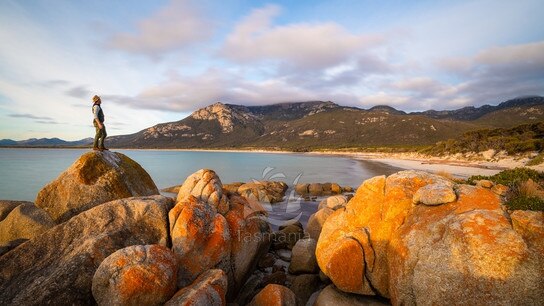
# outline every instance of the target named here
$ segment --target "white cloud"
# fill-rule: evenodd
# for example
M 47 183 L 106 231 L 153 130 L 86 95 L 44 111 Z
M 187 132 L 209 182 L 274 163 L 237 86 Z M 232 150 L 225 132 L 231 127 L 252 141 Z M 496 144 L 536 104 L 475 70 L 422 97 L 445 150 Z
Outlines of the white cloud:
M 212 21 L 205 17 L 194 2 L 187 0 L 171 0 L 167 5 L 157 11 L 147 19 L 142 20 L 137 23 L 135 33 L 118 33 L 110 37 L 107 45 L 111 47 L 129 52 L 146 54 L 155 57 L 162 53 L 168 52 L 180 48 L 185 48 L 199 42 L 209 39 L 213 33 L 214 26 Z
M 274 5 L 270 5 L 254 11 L 238 23 L 233 32 L 228 35 L 220 54 L 234 62 L 243 63 L 271 61 L 278 61 L 284 68 L 321 69 L 338 65 L 357 57 L 361 53 L 374 44 L 381 43 L 383 39 L 378 36 L 368 36 L 352 34 L 336 23 L 332 22 L 311 24 L 307 23 L 296 23 L 275 26 L 272 24 L 273 18 L 279 14 L 280 8 Z

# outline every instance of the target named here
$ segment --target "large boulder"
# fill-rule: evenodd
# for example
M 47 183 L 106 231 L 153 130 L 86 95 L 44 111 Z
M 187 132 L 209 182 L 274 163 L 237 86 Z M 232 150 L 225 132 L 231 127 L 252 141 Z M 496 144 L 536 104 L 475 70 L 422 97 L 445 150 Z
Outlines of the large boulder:
M 288 288 L 281 285 L 273 284 L 269 284 L 256 295 L 249 304 L 251 306 L 296 306 L 296 297 L 294 293 Z
M 261 257 L 266 254 L 271 244 L 270 237 L 270 226 L 265 220 L 265 216 L 264 212 L 258 209 L 254 209 L 245 198 L 235 195 L 231 195 L 229 199 L 231 206 L 229 212 L 225 215 L 231 235 L 231 239 L 230 270 L 228 271 L 229 281 L 229 288 L 228 299 L 231 300 L 235 298 L 238 292 L 255 269 Z
M 162 305 L 171 298 L 176 291 L 177 261 L 171 250 L 161 245 L 135 245 L 118 250 L 106 258 L 100 265 L 94 275 L 92 282 L 92 294 L 99 305 Z
M 343 195 L 333 195 L 335 196 L 330 196 L 324 199 L 320 202 L 318 206 L 318 210 L 320 210 L 326 207 L 333 210 L 336 210 L 340 208 L 345 206 L 351 198 L 351 196 Z
M 122 199 L 106 203 L 86 211 L 61 224 L 54 227 L 0 257 L 0 305 L 23 305 L 68 304 L 89 305 L 94 304 L 91 288 L 93 275 L 103 260 L 118 249 L 133 245 L 159 244 L 167 247 L 169 239 L 167 214 L 173 204 L 171 199 L 161 196 Z
M 202 273 L 212 268 L 221 268 L 226 271 L 228 271 L 230 264 L 231 237 L 227 222 L 224 216 L 218 213 L 215 206 L 191 195 L 189 195 L 176 203 L 175 207 L 169 212 L 170 230 L 172 241 L 172 249 L 176 255 L 179 264 L 178 281 L 178 288 L 184 287 L 190 284 Z
M 179 306 L 202 305 L 226 305 L 227 277 L 226 273 L 220 269 L 212 269 L 203 273 L 190 285 L 179 290 L 164 306 Z
M 317 264 L 315 253 L 317 242 L 311 238 L 307 239 L 301 239 L 297 241 L 292 250 L 292 254 L 291 261 L 289 267 L 289 273 L 293 274 L 312 273 L 319 273 L 319 268 Z
M 49 215 L 43 210 L 37 207 L 33 203 L 23 203 L 15 207 L 0 223 L 0 245 L 8 244 L 9 242 L 21 239 L 30 239 L 54 226 L 55 224 Z
M 43 208 L 52 218 L 56 223 L 61 223 L 82 212 L 100 204 L 114 200 L 136 196 L 146 196 L 159 194 L 158 189 L 147 172 L 137 163 L 128 157 L 120 153 L 107 151 L 101 152 L 90 152 L 83 155 L 56 179 L 45 186 L 38 194 L 35 202 L 37 206 Z
M 228 290 L 227 297 L 229 301 L 233 300 L 242 286 L 254 270 L 261 256 L 267 253 L 270 243 L 270 228 L 266 220 L 266 212 L 257 201 L 249 201 L 236 193 L 223 194 L 221 181 L 213 171 L 204 169 L 197 172 L 188 177 L 180 189 L 176 205 L 169 213 L 173 250 L 177 257 L 180 268 L 178 275 L 178 284 L 180 288 L 186 286 L 195 280 L 201 273 L 214 268 L 221 269 L 227 273 L 228 279 Z
M 521 234 L 514 229 L 509 216 L 501 207 L 500 197 L 488 189 L 464 185 L 456 185 L 443 177 L 417 171 L 403 171 L 387 177 L 383 176 L 367 180 L 359 187 L 355 196 L 343 210 L 337 210 L 326 220 L 318 242 L 316 253 L 319 266 L 341 291 L 369 295 L 379 295 L 391 299 L 393 304 L 445 304 L 453 301 L 457 304 L 479 304 L 483 301 L 492 304 L 539 304 L 544 293 L 542 262 L 544 258 L 531 246 L 530 239 Z M 451 195 L 446 186 L 455 192 L 455 200 Z
M 184 201 L 187 197 L 192 196 L 196 197 L 198 199 L 211 205 L 221 214 L 225 214 L 229 208 L 228 198 L 223 194 L 223 190 L 221 181 L 215 172 L 209 169 L 202 169 L 188 176 L 178 191 L 177 202 Z

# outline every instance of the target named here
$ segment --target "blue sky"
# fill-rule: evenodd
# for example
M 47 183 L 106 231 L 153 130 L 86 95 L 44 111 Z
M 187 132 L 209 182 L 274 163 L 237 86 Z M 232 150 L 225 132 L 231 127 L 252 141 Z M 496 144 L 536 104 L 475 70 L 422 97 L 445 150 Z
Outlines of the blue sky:
M 2 0 L 0 8 L 0 138 L 23 139 L 34 137 L 57 137 L 74 140 L 92 136 L 91 98 L 95 93 L 102 97 L 109 135 L 129 134 L 162 122 L 180 120 L 198 108 L 220 101 L 234 104 L 257 105 L 294 101 L 321 100 L 365 108 L 380 104 L 387 104 L 406 111 L 430 109 L 453 109 L 471 105 L 495 104 L 520 95 L 544 95 L 544 1 L 375 1 L 132 1 L 18 1 Z

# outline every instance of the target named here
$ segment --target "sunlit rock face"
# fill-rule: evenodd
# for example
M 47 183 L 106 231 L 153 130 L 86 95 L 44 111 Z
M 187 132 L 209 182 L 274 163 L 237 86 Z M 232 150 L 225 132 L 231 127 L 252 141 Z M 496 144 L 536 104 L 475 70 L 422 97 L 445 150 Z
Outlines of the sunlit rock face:
M 544 286 L 541 281 L 544 276 L 544 259 L 541 244 L 534 239 L 542 228 L 542 217 L 527 216 L 516 212 L 510 215 L 502 209 L 500 198 L 489 189 L 465 185 L 458 185 L 442 177 L 418 171 L 403 171 L 387 177 L 381 176 L 367 180 L 359 188 L 355 196 L 345 207 L 334 212 L 326 219 L 316 249 L 318 263 L 321 269 L 341 291 L 367 295 L 378 295 L 390 298 L 394 305 L 437 304 L 479 304 L 483 301 L 492 304 L 538 304 L 544 294 Z

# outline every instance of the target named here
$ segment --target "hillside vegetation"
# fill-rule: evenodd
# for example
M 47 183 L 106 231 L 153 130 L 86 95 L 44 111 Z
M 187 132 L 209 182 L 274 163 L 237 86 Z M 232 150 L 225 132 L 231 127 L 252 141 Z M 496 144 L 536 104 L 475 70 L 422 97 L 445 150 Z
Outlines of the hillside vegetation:
M 544 122 L 529 124 L 524 124 L 511 128 L 484 129 L 466 132 L 457 138 L 439 142 L 433 146 L 422 150 L 422 153 L 433 155 L 437 155 L 486 151 L 492 149 L 498 151 L 505 151 L 509 154 L 515 154 L 533 151 L 543 152 L 544 148 Z

